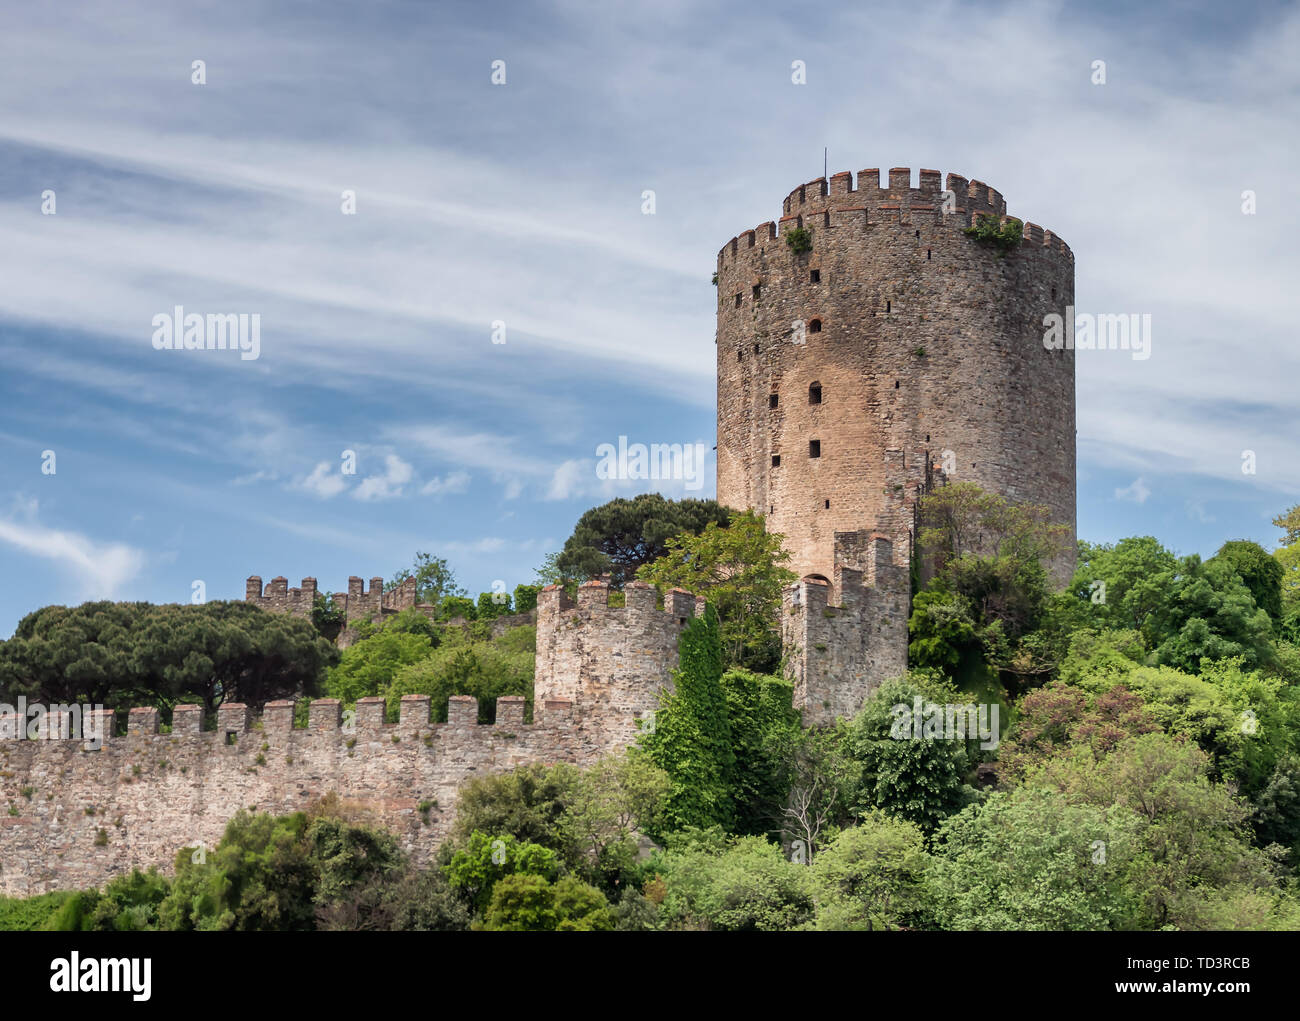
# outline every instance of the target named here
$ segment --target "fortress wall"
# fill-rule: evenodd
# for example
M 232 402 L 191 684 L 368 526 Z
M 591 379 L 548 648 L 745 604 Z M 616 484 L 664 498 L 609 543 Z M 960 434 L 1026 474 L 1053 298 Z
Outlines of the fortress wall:
M 598 728 L 576 716 L 571 705 L 553 701 L 545 706 L 545 723 L 523 724 L 523 698 L 499 698 L 496 725 L 476 725 L 477 701 L 454 696 L 446 725 L 430 723 L 428 696 L 405 696 L 399 724 L 383 724 L 383 699 L 360 699 L 355 716 L 345 721 L 337 700 L 313 702 L 309 728 L 292 729 L 293 703 L 268 703 L 254 727 L 244 706 L 221 706 L 217 731 L 201 732 L 199 707 L 177 706 L 171 733 L 159 733 L 156 709 L 131 710 L 128 734 L 108 737 L 96 749 L 80 739 L 0 740 L 0 894 L 23 897 L 51 890 L 95 887 L 135 867 L 156 866 L 170 873 L 177 851 L 201 843 L 211 850 L 239 808 L 284 814 L 304 808 L 314 799 L 333 791 L 368 812 L 373 821 L 391 830 L 417 862 L 425 864 L 454 821 L 458 788 L 466 779 L 532 762 L 590 762 L 607 745 Z M 437 803 L 422 814 L 421 802 Z

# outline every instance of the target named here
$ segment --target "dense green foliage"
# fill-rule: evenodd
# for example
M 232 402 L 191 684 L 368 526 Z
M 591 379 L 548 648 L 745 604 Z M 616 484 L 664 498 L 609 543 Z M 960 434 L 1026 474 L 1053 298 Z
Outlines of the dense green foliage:
M 747 511 L 735 516 L 727 526 L 710 523 L 698 534 L 683 533 L 666 541 L 663 556 L 637 570 L 637 578 L 655 584 L 662 592 L 676 587 L 708 599 L 720 618 L 720 636 L 727 664 L 764 672 L 773 672 L 779 668 L 781 650 L 778 623 L 783 589 L 797 579 L 787 565 L 791 555 L 782 548 L 782 535 L 766 533 L 763 516 Z
M 1146 649 L 1144 660 L 1196 673 L 1202 661 L 1241 657 L 1248 666 L 1270 666 L 1276 657 L 1272 624 L 1267 610 L 1257 605 L 1251 589 L 1238 573 L 1238 565 L 1247 559 L 1227 545 L 1220 555 L 1203 562 L 1195 555 L 1177 558 L 1151 537 L 1125 539 L 1109 547 L 1081 543 L 1078 567 L 1070 589 L 1086 602 L 1088 626 L 1129 628 L 1140 633 Z M 1246 564 L 1255 585 L 1262 586 L 1268 575 Z M 1270 592 L 1263 593 L 1272 604 Z
M 709 603 L 703 615 L 690 620 L 679 639 L 680 669 L 674 673 L 674 690 L 663 693 L 652 730 L 641 738 L 651 760 L 669 775 L 671 786 L 663 816 L 663 825 L 672 829 L 687 827 L 730 826 L 736 814 L 730 786 L 735 767 L 735 756 L 731 741 L 726 694 L 722 685 L 723 659 L 716 612 Z
M 999 217 L 987 214 L 980 214 L 973 225 L 965 229 L 964 233 L 979 242 L 990 245 L 1002 253 L 1014 248 L 1023 241 L 1023 221 L 1009 216 L 1004 224 L 999 221 Z
M 387 690 L 397 672 L 403 667 L 416 663 L 433 654 L 433 646 L 425 636 L 386 629 L 345 649 L 337 666 L 330 670 L 325 685 L 325 692 L 328 697 L 339 699 L 349 705 L 362 697 L 373 696 Z
M 419 610 L 406 610 L 387 619 L 378 627 L 367 622 L 356 629 L 362 638 L 342 652 L 339 664 L 328 672 L 325 693 L 351 706 L 360 697 L 379 696 L 386 698 L 388 719 L 396 721 L 403 694 L 430 694 L 436 721 L 446 722 L 450 695 L 467 695 L 479 698 L 480 722 L 493 722 L 496 698 L 505 695 L 524 696 L 531 710 L 535 657 L 536 629 L 532 626 L 511 627 L 492 639 L 484 622 L 461 625 L 434 624 Z
M 638 568 L 665 555 L 668 540 L 683 533 L 699 534 L 711 523 L 726 527 L 731 518 L 730 512 L 712 500 L 685 499 L 673 502 L 656 493 L 647 493 L 628 499 L 619 498 L 585 512 L 576 524 L 574 531 L 553 563 L 553 574 L 544 580 L 552 582 L 568 579 L 580 581 L 608 574 L 616 589 L 635 576 Z
M 0 697 L 11 703 L 21 695 L 34 702 L 102 704 L 110 708 L 155 705 L 167 714 L 176 702 L 201 702 L 210 713 L 225 700 L 257 705 L 276 699 L 316 694 L 323 669 L 337 659 L 337 652 L 308 621 L 284 614 L 272 614 L 248 603 L 223 601 L 195 605 L 92 602 L 76 607 L 48 606 L 24 617 L 10 640 L 0 643 Z
M 1282 618 L 1282 585 L 1285 574 L 1283 566 L 1258 544 L 1250 541 L 1234 540 L 1224 544 L 1214 556 L 1213 561 L 1222 561 L 1232 568 L 1250 592 L 1257 607 L 1265 611 L 1274 622 Z
M 396 720 L 402 696 L 408 694 L 430 694 L 436 721 L 446 722 L 450 695 L 469 695 L 479 698 L 480 723 L 494 720 L 495 699 L 504 695 L 524 696 L 531 711 L 535 658 L 536 629 L 530 626 L 511 629 L 495 640 L 474 641 L 458 628 L 449 629 L 443 643 L 437 650 L 395 670 L 387 684 L 373 692 L 387 697 L 389 718 Z
M 535 763 L 465 783 L 450 830 L 429 868 L 413 868 L 392 835 L 345 816 L 335 801 L 284 817 L 239 813 L 216 849 L 179 854 L 175 878 L 137 871 L 94 890 L 0 900 L 0 927 L 30 929 L 463 929 L 521 931 L 1020 929 L 1199 930 L 1300 928 L 1300 563 L 1300 506 L 1276 519 L 1284 540 L 1276 553 L 1234 540 L 1209 559 L 1177 556 L 1150 536 L 1079 547 L 1077 571 L 1061 593 L 1048 574 L 1061 538 L 1043 508 L 1019 506 L 966 485 L 950 485 L 923 500 L 908 674 L 884 681 L 854 717 L 813 729 L 800 726 L 789 681 L 743 665 L 763 643 L 780 577 L 779 543 L 749 514 L 664 536 L 659 559 L 640 568 L 652 581 L 704 591 L 710 605 L 683 629 L 674 681 L 635 747 L 585 766 Z M 470 623 L 455 626 L 414 611 L 362 626 L 326 685 L 347 699 L 428 692 L 443 715 L 450 694 L 530 694 L 535 631 L 518 627 L 493 640 L 487 620 L 503 603 L 481 600 Z M 75 618 L 87 635 L 85 662 L 65 674 L 94 680 L 126 665 L 120 622 L 140 611 L 129 608 Z M 922 704 L 997 707 L 1001 723 L 990 741 L 899 726 L 920 699 Z M 536 587 L 515 595 L 513 608 L 525 608 Z M 465 597 L 443 592 L 444 610 Z M 17 662 L 0 649 L 0 672 Z

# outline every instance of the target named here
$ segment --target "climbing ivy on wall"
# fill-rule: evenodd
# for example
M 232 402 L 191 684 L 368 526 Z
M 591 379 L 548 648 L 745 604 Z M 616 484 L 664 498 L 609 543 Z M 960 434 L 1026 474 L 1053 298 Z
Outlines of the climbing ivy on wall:
M 664 828 L 671 831 L 690 826 L 705 828 L 716 824 L 730 829 L 735 814 L 731 783 L 734 764 L 726 695 L 722 684 L 723 658 L 717 615 L 710 603 L 703 614 L 690 621 L 679 638 L 680 669 L 674 674 L 675 690 L 663 696 L 653 729 L 642 741 L 653 762 L 669 774 L 671 787 L 663 817 Z

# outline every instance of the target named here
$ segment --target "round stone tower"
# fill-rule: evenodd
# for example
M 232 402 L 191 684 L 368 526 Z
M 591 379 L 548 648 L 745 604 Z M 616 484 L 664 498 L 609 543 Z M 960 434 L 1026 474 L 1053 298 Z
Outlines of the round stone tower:
M 1069 549 L 1052 570 L 1062 584 L 1073 570 L 1076 486 L 1074 351 L 1044 348 L 1044 317 L 1052 312 L 1073 323 L 1074 258 L 1062 239 L 1028 222 L 1021 242 L 1005 249 L 963 233 L 984 215 L 1005 223 L 1007 207 L 998 191 L 950 173 L 944 190 L 938 171 L 921 170 L 915 187 L 909 169 L 894 168 L 885 187 L 877 169 L 841 173 L 800 186 L 786 198 L 778 228 L 770 221 L 733 239 L 720 251 L 717 270 L 718 498 L 722 504 L 766 513 L 770 530 L 784 534 L 796 573 L 835 579 L 836 532 L 877 533 L 891 537 L 897 563 L 907 562 L 915 498 L 940 472 L 951 481 L 970 481 L 1019 502 L 1045 503 L 1071 531 Z M 850 536 L 842 537 L 840 559 L 856 547 Z

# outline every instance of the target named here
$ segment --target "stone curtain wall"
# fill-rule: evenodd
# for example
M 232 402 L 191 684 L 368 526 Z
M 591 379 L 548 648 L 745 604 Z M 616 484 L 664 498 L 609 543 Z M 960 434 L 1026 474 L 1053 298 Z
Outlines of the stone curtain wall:
M 794 685 L 794 705 L 801 710 L 804 725 L 831 724 L 837 717 L 852 718 L 883 681 L 907 671 L 907 623 L 910 595 L 910 579 L 907 567 L 896 564 L 892 543 L 883 536 L 866 533 L 840 533 L 835 536 L 836 562 L 834 590 L 827 580 L 810 575 L 784 591 L 782 611 L 782 638 L 790 677 Z M 859 561 L 863 569 L 845 565 Z
M 476 699 L 452 697 L 447 724 L 431 723 L 429 696 L 405 696 L 401 705 L 401 723 L 385 724 L 383 699 L 362 699 L 345 727 L 339 701 L 326 699 L 312 703 L 308 729 L 293 729 L 293 703 L 270 702 L 254 726 L 244 705 L 222 706 L 216 731 L 200 732 L 201 709 L 178 705 L 171 734 L 159 734 L 157 709 L 132 709 L 127 735 L 107 736 L 96 750 L 79 739 L 0 740 L 0 894 L 26 896 L 57 889 L 96 887 L 134 867 L 156 866 L 170 873 L 178 850 L 201 843 L 210 850 L 219 841 L 227 822 L 241 807 L 275 813 L 294 812 L 331 791 L 369 811 L 373 821 L 393 831 L 418 863 L 426 863 L 454 820 L 458 788 L 468 778 L 532 762 L 590 762 L 607 748 L 602 730 L 579 718 L 571 704 L 553 701 L 540 706 L 544 722 L 525 725 L 523 698 L 499 698 L 495 725 L 478 725 Z M 15 733 L 16 716 L 4 733 Z
M 839 174 L 799 187 L 784 200 L 782 220 L 743 233 L 722 248 L 717 264 L 718 500 L 728 506 L 751 507 L 768 515 L 770 530 L 784 534 L 797 574 L 832 578 L 835 533 L 867 529 L 889 534 L 901 562 L 907 545 L 889 500 L 921 467 L 951 451 L 949 479 L 972 482 L 1016 500 L 1047 504 L 1071 530 L 1069 548 L 1053 572 L 1063 582 L 1072 570 L 1075 520 L 1075 416 L 1074 351 L 1045 351 L 1043 316 L 1074 304 L 1074 257 L 1067 245 L 1049 231 L 1027 223 L 1023 243 L 1004 255 L 962 233 L 978 213 L 1005 219 L 1006 205 L 1000 194 L 983 183 L 948 174 L 956 208 L 944 214 L 940 173 L 922 169 L 915 189 L 907 168 L 894 168 L 884 188 L 875 169 Z M 811 233 L 812 252 L 795 256 L 785 241 L 795 227 Z M 812 385 L 820 385 L 820 403 L 809 399 Z M 820 457 L 809 456 L 812 440 L 820 441 Z
M 416 583 L 414 578 L 408 578 L 390 592 L 384 593 L 382 577 L 371 577 L 368 591 L 361 576 L 350 576 L 347 593 L 333 593 L 333 604 L 342 610 L 346 621 L 361 619 L 373 620 L 385 613 L 395 613 L 416 606 Z M 246 582 L 246 602 L 253 603 L 273 612 L 285 612 L 309 619 L 318 590 L 317 579 L 304 577 L 299 588 L 289 589 L 286 577 L 275 577 L 267 584 L 264 592 L 261 576 L 250 576 Z M 422 607 L 431 616 L 436 607 Z
M 666 593 L 662 610 L 658 608 L 656 590 L 646 582 L 632 581 L 624 587 L 625 607 L 610 607 L 608 584 L 591 580 L 580 587 L 576 604 L 557 586 L 548 586 L 539 594 L 535 704 L 541 705 L 544 723 L 547 705 L 572 703 L 578 716 L 594 725 L 602 733 L 601 744 L 609 752 L 629 745 L 657 707 L 661 689 L 672 687 L 672 671 L 678 667 L 678 638 L 686 623 L 703 610 L 704 600 L 679 589 Z
M 269 702 L 255 721 L 245 705 L 220 706 L 216 731 L 201 731 L 202 708 L 187 704 L 175 707 L 171 734 L 160 734 L 157 709 L 131 709 L 126 735 L 111 736 L 111 712 L 99 713 L 101 747 L 89 747 L 81 739 L 20 740 L 18 716 L 0 718 L 0 778 L 0 895 L 25 896 L 57 889 L 96 887 L 136 866 L 171 870 L 177 851 L 196 844 L 213 847 L 239 808 L 275 813 L 293 812 L 331 791 L 369 811 L 373 821 L 393 831 L 418 863 L 425 864 L 454 821 L 459 787 L 468 779 L 534 762 L 586 764 L 632 743 L 657 706 L 660 690 L 671 685 L 680 631 L 698 610 L 694 595 L 671 591 L 659 610 L 654 588 L 636 581 L 627 586 L 627 607 L 609 607 L 607 585 L 584 585 L 576 605 L 553 586 L 539 597 L 537 666 L 533 724 L 524 724 L 524 698 L 498 698 L 495 725 L 477 725 L 477 700 L 462 696 L 451 698 L 447 724 L 431 723 L 429 696 L 403 696 L 399 723 L 385 724 L 383 698 L 362 698 L 346 722 L 337 699 L 313 701 L 307 729 L 293 729 L 293 703 Z M 272 584 L 269 609 L 292 613 L 286 589 Z M 46 716 L 45 733 L 68 732 Z

